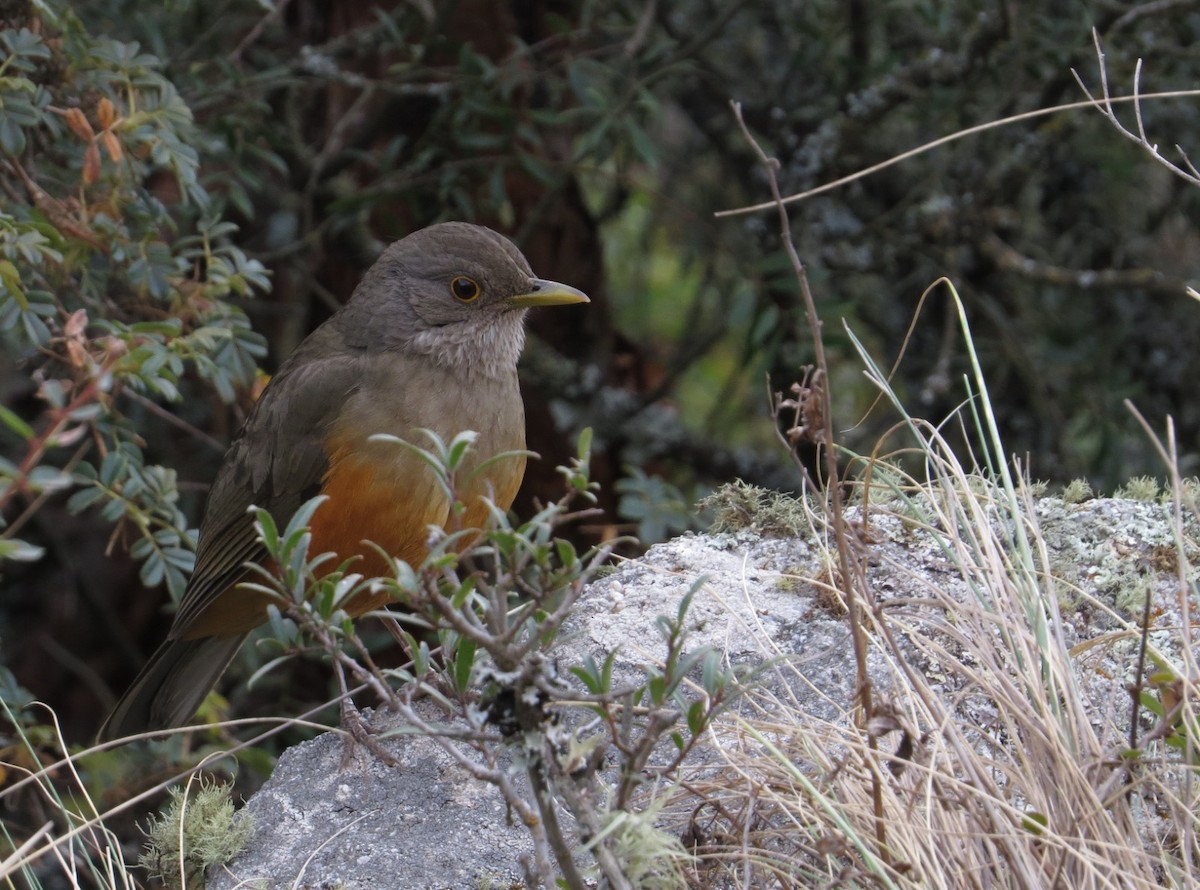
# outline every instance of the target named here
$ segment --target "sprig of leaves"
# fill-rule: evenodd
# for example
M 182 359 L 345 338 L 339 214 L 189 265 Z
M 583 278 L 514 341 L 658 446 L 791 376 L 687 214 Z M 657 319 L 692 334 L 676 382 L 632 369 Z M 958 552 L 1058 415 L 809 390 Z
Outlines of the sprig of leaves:
M 198 381 L 226 403 L 253 382 L 265 346 L 237 302 L 269 287 L 265 266 L 232 242 L 237 233 L 201 181 L 201 148 L 209 144 L 159 59 L 136 44 L 90 34 L 70 9 L 38 3 L 39 27 L 0 31 L 0 169 L 16 198 L 0 214 L 0 343 L 23 362 L 41 406 L 38 415 L 7 411 L 3 425 L 16 437 L 17 453 L 0 465 L 0 505 L 24 497 L 35 510 L 49 484 L 79 487 L 66 504 L 73 512 L 96 509 L 140 563 L 142 581 L 181 594 L 191 567 L 195 538 L 179 508 L 176 472 L 147 459 L 147 440 L 133 430 L 119 395 L 126 389 L 167 403 L 180 402 Z M 35 560 L 43 550 L 6 532 L 0 537 L 0 560 Z M 69 458 L 58 454 L 66 446 L 77 449 Z

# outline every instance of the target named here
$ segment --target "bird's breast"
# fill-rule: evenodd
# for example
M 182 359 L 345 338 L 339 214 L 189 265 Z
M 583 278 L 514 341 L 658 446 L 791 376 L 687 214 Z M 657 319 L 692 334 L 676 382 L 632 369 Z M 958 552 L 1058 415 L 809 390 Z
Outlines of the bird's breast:
M 524 412 L 514 371 L 510 379 L 464 385 L 425 365 L 416 369 L 399 364 L 387 374 L 366 379 L 338 413 L 324 440 L 329 463 L 320 492 L 329 498 L 313 515 L 311 553 L 337 553 L 337 564 L 351 557 L 360 557 L 351 570 L 368 574 L 384 574 L 390 569 L 369 541 L 389 555 L 417 565 L 425 557 L 431 524 L 451 530 L 483 527 L 490 513 L 482 499 L 488 498 L 504 511 L 511 505 L 523 478 L 525 457 L 518 455 L 498 460 L 481 470 L 480 465 L 499 454 L 524 448 Z M 425 430 L 433 431 L 447 444 L 460 432 L 473 429 L 478 437 L 453 479 L 454 495 L 467 509 L 452 516 L 450 497 L 425 458 L 398 442 L 373 439 L 377 434 L 387 434 L 425 451 L 437 450 Z

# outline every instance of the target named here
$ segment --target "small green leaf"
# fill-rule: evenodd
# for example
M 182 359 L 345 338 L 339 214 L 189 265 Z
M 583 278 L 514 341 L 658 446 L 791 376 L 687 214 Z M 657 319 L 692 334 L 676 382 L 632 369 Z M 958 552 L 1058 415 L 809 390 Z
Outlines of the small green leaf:
M 421 677 L 429 672 L 432 655 L 428 644 L 423 638 L 418 644 L 411 634 L 406 632 L 405 635 L 410 645 L 408 651 L 412 653 L 413 670 L 414 676 Z
M 477 645 L 473 640 L 464 638 L 459 641 L 454 660 L 454 682 L 456 690 L 461 693 L 468 689 L 475 660 Z
M 0 282 L 14 297 L 23 311 L 28 311 L 30 307 L 23 288 L 19 271 L 13 262 L 7 259 L 0 259 Z
M 50 493 L 63 490 L 70 487 L 75 483 L 73 475 L 57 467 L 42 465 L 33 468 L 28 475 L 28 482 L 31 489 L 35 491 Z
M 7 560 L 22 562 L 33 562 L 41 559 L 44 554 L 44 548 L 19 539 L 0 539 L 0 561 Z
M 474 445 L 478 435 L 473 431 L 464 431 L 455 436 L 449 447 L 445 466 L 448 471 L 455 471 L 460 467 L 466 455 Z
M 32 439 L 34 435 L 34 431 L 26 422 L 10 409 L 0 404 L 0 423 L 2 423 L 18 436 L 24 440 Z
M 1151 691 L 1143 689 L 1139 694 L 1140 705 L 1145 708 L 1158 717 L 1163 717 L 1165 712 L 1159 699 Z
M 1022 826 L 1024 830 L 1036 836 L 1042 836 L 1046 827 L 1048 826 L 1048 817 L 1044 814 L 1034 811 L 1028 811 L 1022 818 Z
M 272 557 L 278 557 L 280 550 L 278 530 L 273 517 L 268 511 L 262 508 L 252 507 L 251 511 L 255 517 L 255 526 L 259 537 Z
M 67 501 L 67 508 L 70 513 L 75 514 L 82 512 L 102 500 L 104 496 L 104 491 L 94 487 L 88 487 L 80 490 L 74 493 Z
M 143 585 L 147 587 L 155 587 L 162 581 L 165 571 L 165 566 L 162 560 L 156 552 L 150 551 L 146 556 L 139 572 L 139 577 Z
M 452 605 L 456 609 L 462 609 L 465 605 L 476 588 L 478 582 L 478 578 L 474 576 L 470 576 L 463 581 L 454 592 L 451 598 Z

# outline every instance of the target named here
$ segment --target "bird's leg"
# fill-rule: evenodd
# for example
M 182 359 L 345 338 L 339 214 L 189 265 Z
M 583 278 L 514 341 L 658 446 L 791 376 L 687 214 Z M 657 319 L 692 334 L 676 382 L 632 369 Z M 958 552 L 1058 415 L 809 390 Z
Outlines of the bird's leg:
M 340 717 L 340 725 L 348 734 L 345 738 L 345 746 L 341 766 L 342 771 L 347 768 L 354 756 L 356 744 L 361 744 L 387 766 L 394 767 L 400 765 L 395 757 L 385 750 L 374 736 L 371 729 L 364 720 L 361 713 L 354 703 L 349 692 L 343 666 L 339 660 L 333 659 L 340 693 L 339 705 Z

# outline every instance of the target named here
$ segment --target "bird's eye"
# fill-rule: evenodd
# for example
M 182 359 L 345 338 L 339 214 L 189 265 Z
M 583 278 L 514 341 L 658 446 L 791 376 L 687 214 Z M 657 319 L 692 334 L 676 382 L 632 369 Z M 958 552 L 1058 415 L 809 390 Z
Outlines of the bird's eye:
M 470 278 L 465 276 L 456 276 L 450 283 L 450 289 L 453 296 L 458 300 L 465 303 L 470 303 L 477 299 L 481 293 L 481 289 L 477 282 Z

